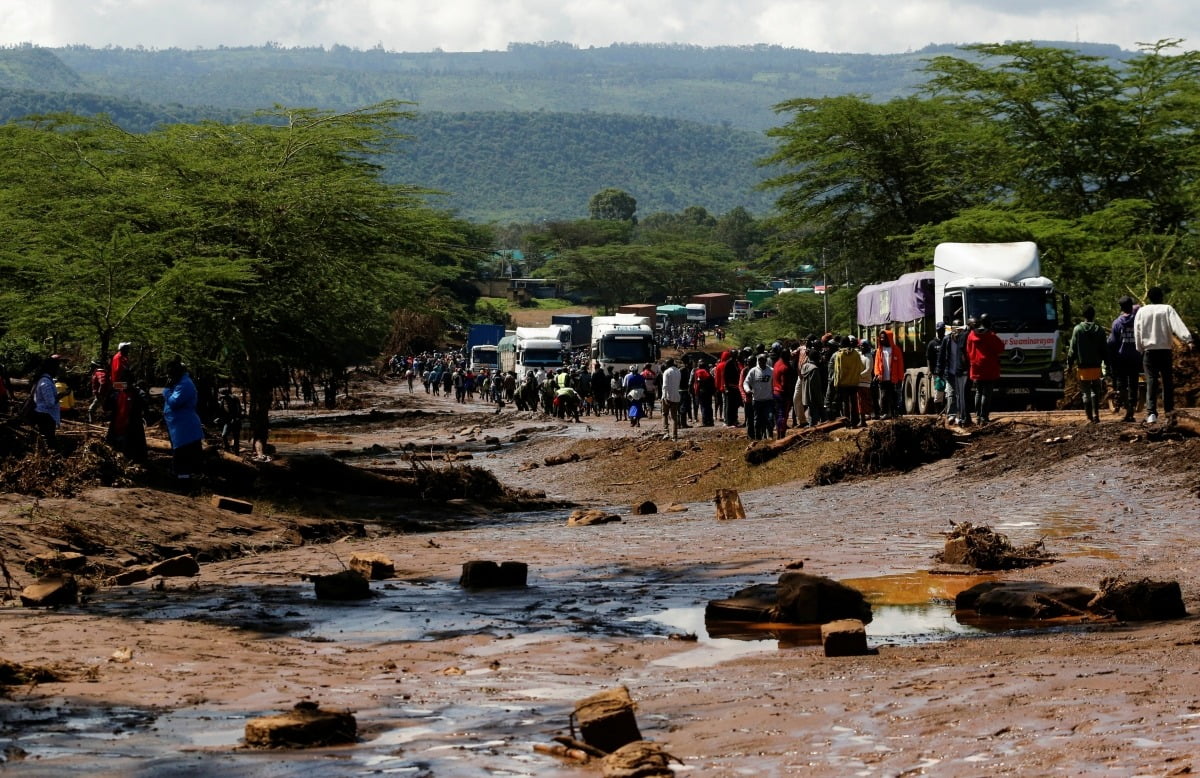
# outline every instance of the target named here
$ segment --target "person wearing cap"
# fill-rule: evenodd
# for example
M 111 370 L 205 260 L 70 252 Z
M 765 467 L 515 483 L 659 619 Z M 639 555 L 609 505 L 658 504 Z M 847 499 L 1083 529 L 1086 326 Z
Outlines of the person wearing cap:
M 196 409 L 197 392 L 185 365 L 176 357 L 168 366 L 168 384 L 164 389 L 164 404 L 163 415 L 172 447 L 174 468 L 177 480 L 188 483 L 198 467 L 202 451 L 203 430 L 201 421 Z
M 120 342 L 117 350 L 112 359 L 109 374 L 110 379 L 114 382 L 114 387 L 118 389 L 122 388 L 124 384 L 132 379 L 129 353 L 132 346 L 132 342 Z
M 34 405 L 32 419 L 34 425 L 47 444 L 54 445 L 56 438 L 56 431 L 61 425 L 61 411 L 60 400 L 55 381 L 63 358 L 56 354 L 43 360 L 38 371 L 38 377 L 32 391 Z

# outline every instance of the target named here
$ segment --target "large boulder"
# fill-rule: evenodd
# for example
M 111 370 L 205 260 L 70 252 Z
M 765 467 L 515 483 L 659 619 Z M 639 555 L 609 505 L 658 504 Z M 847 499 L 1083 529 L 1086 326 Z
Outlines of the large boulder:
M 21 604 L 26 607 L 46 607 L 62 605 L 73 605 L 78 603 L 78 585 L 74 576 L 69 573 L 58 573 L 45 576 L 23 589 L 20 595 Z
M 1092 610 L 1111 613 L 1119 619 L 1129 621 L 1177 619 L 1187 617 L 1178 581 L 1153 581 L 1149 579 L 1130 581 L 1117 577 L 1102 579 L 1101 590 L 1087 606 Z
M 1061 586 L 1039 581 L 993 581 L 978 584 L 958 594 L 955 601 L 956 608 L 960 610 L 975 610 L 981 615 L 1004 616 L 1021 619 L 1044 619 L 1085 614 L 1096 591 L 1085 587 Z
M 321 710 L 316 702 L 303 701 L 296 704 L 292 710 L 281 714 L 251 719 L 245 725 L 245 741 L 248 747 L 307 747 L 331 745 L 354 742 L 357 737 L 356 719 L 350 712 L 342 710 Z
M 865 624 L 872 620 L 871 607 L 861 592 L 831 579 L 806 573 L 793 571 L 784 573 L 777 584 L 756 584 L 738 591 L 732 598 L 710 601 L 706 608 L 705 621 L 781 622 L 795 624 L 822 624 L 843 619 L 855 619 Z

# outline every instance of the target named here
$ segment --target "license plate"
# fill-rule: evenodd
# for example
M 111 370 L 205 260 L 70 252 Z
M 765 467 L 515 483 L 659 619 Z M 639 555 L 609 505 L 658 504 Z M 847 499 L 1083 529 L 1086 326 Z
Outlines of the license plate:
M 1015 387 L 1013 388 L 1009 388 L 1005 390 L 1005 394 L 1018 395 L 1028 395 L 1032 393 L 1030 388 L 1024 387 Z

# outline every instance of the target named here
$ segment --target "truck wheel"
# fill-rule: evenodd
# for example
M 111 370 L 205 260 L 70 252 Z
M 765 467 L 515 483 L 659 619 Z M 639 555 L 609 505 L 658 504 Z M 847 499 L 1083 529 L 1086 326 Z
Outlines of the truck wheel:
M 917 413 L 922 415 L 932 413 L 934 402 L 931 395 L 931 387 L 929 382 L 924 374 L 918 374 L 916 378 L 917 391 L 916 408 Z
M 910 415 L 916 413 L 917 397 L 916 398 L 917 391 L 913 374 L 909 373 L 905 375 L 903 386 L 903 401 L 905 414 Z

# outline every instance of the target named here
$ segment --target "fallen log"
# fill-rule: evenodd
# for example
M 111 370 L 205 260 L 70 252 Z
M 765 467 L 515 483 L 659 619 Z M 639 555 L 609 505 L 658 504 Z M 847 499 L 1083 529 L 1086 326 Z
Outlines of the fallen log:
M 843 420 L 835 420 L 793 432 L 778 440 L 758 442 L 747 449 L 744 455 L 744 459 L 748 464 L 757 465 L 770 461 L 791 449 L 804 444 L 811 443 L 818 434 L 823 435 L 846 426 Z

